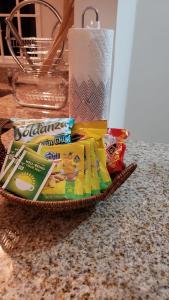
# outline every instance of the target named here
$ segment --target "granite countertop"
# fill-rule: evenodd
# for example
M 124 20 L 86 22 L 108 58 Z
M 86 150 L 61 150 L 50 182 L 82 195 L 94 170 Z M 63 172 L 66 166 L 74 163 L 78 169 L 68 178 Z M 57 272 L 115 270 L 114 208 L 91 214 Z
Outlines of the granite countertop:
M 142 142 L 135 142 L 129 141 L 125 163 L 138 162 L 138 168 L 116 193 L 105 202 L 101 202 L 93 209 L 62 215 L 39 212 L 29 208 L 22 208 L 9 204 L 0 195 L 0 299 L 11 300 L 17 299 L 36 300 L 44 299 L 51 300 L 59 299 L 126 300 L 169 300 L 169 183 L 169 145 L 161 144 L 150 144 Z M 17 107 L 11 95 L 0 98 L 0 117 L 30 117 L 35 113 L 31 110 Z M 12 136 L 8 133 L 3 135 L 3 142 L 9 141 Z M 62 112 L 65 116 L 68 111 L 66 107 Z M 36 111 L 36 116 L 40 111 Z
M 128 145 L 126 160 L 127 164 L 134 161 L 138 162 L 138 168 L 116 193 L 105 202 L 101 202 L 92 210 L 71 213 L 67 215 L 47 214 L 30 209 L 17 207 L 7 203 L 4 199 L 0 198 L 0 299 L 10 300 L 17 299 L 47 299 L 52 300 L 59 299 L 98 299 L 127 300 L 136 299 L 169 300 L 169 145 L 161 144 L 152 144 L 130 141 Z

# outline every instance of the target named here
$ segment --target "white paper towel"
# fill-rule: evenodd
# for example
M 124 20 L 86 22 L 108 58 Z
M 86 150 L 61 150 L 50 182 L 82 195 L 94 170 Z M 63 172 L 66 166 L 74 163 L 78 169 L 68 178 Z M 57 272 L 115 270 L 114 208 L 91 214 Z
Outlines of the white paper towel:
M 113 41 L 114 37 L 114 31 L 110 29 L 105 29 L 71 28 L 68 35 L 69 47 L 69 94 L 70 112 L 70 116 L 74 117 L 76 121 L 103 119 L 107 119 L 108 114 L 110 91 L 110 85 L 112 62 Z

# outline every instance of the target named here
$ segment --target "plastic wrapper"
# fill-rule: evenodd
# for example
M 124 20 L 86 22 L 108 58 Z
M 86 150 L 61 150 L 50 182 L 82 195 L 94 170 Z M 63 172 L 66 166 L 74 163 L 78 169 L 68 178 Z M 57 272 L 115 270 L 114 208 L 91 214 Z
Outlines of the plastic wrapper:
M 129 135 L 129 134 L 128 130 L 124 129 L 109 128 L 106 135 L 105 134 L 103 139 L 104 143 L 106 152 L 106 160 L 107 168 L 110 174 L 111 174 L 122 171 L 125 167 L 124 161 L 124 157 L 126 149 L 126 146 L 125 142 Z
M 66 144 L 71 142 L 71 129 L 74 123 L 74 119 L 70 118 L 50 118 L 48 119 L 12 119 L 14 130 L 14 138 L 16 141 L 29 142 L 37 144 L 41 143 L 47 145 L 63 144 L 66 143 Z
M 75 124 L 72 129 L 72 141 L 73 141 L 81 140 L 89 138 L 94 138 L 97 143 L 97 145 L 103 147 L 103 143 L 102 141 L 103 137 L 107 132 L 107 121 L 105 120 L 98 120 L 98 121 L 80 122 Z
M 91 144 L 89 140 L 83 140 L 79 142 L 76 143 L 80 143 L 84 145 L 84 184 L 83 189 L 84 193 L 84 197 L 90 197 L 91 195 L 91 186 L 92 174 L 91 157 Z

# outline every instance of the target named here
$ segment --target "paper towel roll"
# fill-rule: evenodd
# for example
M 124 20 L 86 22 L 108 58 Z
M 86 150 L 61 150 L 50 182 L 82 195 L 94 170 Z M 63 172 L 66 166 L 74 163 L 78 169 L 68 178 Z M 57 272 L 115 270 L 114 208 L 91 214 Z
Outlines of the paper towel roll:
M 74 117 L 76 121 L 103 119 L 107 119 L 108 115 L 110 92 L 110 84 L 112 64 L 112 58 L 114 31 L 110 29 L 105 29 L 71 28 L 68 35 L 69 47 L 69 94 L 70 112 L 70 116 Z

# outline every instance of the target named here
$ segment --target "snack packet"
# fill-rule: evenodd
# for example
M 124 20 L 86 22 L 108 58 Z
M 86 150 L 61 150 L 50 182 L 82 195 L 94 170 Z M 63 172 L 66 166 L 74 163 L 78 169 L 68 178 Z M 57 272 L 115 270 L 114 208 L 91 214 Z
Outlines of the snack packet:
M 107 169 L 106 162 L 106 158 L 105 149 L 101 148 L 98 148 L 97 151 L 97 155 L 99 162 L 99 171 L 100 187 L 101 191 L 103 191 L 109 187 L 112 182 L 111 178 Z
M 98 160 L 96 156 L 95 149 L 95 142 L 94 138 L 90 138 L 89 141 L 90 141 L 91 157 L 91 194 L 94 195 L 99 194 L 100 192 L 100 186 L 99 173 L 98 175 L 99 169 L 99 165 Z
M 125 141 L 128 137 L 129 136 L 129 132 L 125 129 L 108 128 L 108 132 L 105 136 L 104 134 L 104 143 L 106 152 L 107 164 L 107 168 L 110 174 L 114 173 L 119 172 L 124 169 L 125 165 L 124 164 L 124 157 L 126 149 Z
M 7 152 L 3 165 L 1 170 L 1 174 L 3 174 L 3 172 L 4 172 L 6 168 L 14 157 L 16 156 L 16 152 L 18 157 L 19 155 L 22 151 L 24 147 L 23 143 L 15 142 L 17 141 L 12 141 L 9 146 L 7 150 Z
M 111 179 L 106 166 L 106 156 L 104 147 L 101 147 L 99 148 L 97 143 L 96 142 L 94 138 L 94 148 L 96 159 L 97 171 L 99 179 L 100 190 L 102 191 L 106 189 L 111 183 Z
M 53 118 L 49 119 L 10 119 L 13 121 L 14 133 L 14 139 L 17 141 L 29 142 L 37 144 L 42 143 L 49 144 L 70 143 L 71 141 L 71 129 L 74 123 L 74 119 L 72 118 Z
M 31 142 L 23 144 L 26 146 L 24 147 L 26 147 L 36 152 L 37 152 L 39 145 L 34 143 L 29 143 Z
M 36 155 L 36 152 L 30 148 L 29 147 L 25 147 L 24 143 L 19 149 L 18 151 L 13 158 L 6 167 L 4 171 L 2 173 L 1 171 L 0 178 L 0 182 L 1 186 L 7 179 L 9 175 L 10 176 L 11 173 L 13 169 L 17 163 L 24 150 L 26 150 L 28 152 L 35 153 Z M 14 143 L 16 143 L 15 141 Z
M 126 149 L 126 145 L 122 143 L 118 143 L 110 146 L 106 149 L 107 159 L 107 168 L 110 174 L 122 171 L 125 167 L 124 160 L 124 156 Z
M 83 198 L 84 194 L 83 188 L 84 186 L 84 145 L 80 144 L 76 144 L 76 147 L 71 144 L 63 145 L 48 146 L 40 145 L 39 148 L 38 153 L 42 155 L 47 159 L 54 161 L 55 167 L 51 175 L 41 193 L 38 199 L 41 200 L 73 199 Z
M 26 145 L 29 149 L 36 151 L 37 151 L 39 146 L 36 144 L 28 143 L 26 144 L 22 142 L 19 142 L 13 141 L 8 148 L 6 156 L 1 170 L 0 177 L 0 181 L 6 171 L 10 168 L 11 164 L 11 161 L 15 158 L 16 160 L 23 151 Z
M 91 163 L 91 145 L 90 140 L 82 140 L 84 141 L 77 142 L 73 144 L 75 147 L 75 144 L 80 143 L 84 145 L 84 184 L 83 189 L 84 193 L 84 197 L 88 197 L 91 196 L 91 168 L 92 170 Z
M 99 120 L 97 121 L 81 122 L 74 124 L 73 128 L 72 129 L 72 141 L 79 140 L 81 140 L 89 138 L 94 138 L 98 145 L 99 146 L 103 147 L 103 143 L 102 139 L 103 137 L 107 132 L 107 121 L 105 120 Z
M 72 129 L 72 140 L 78 140 L 78 139 L 82 140 L 86 139 L 91 138 L 93 139 L 93 143 L 94 151 L 93 163 L 96 167 L 97 173 L 99 177 L 100 185 L 99 191 L 104 189 L 107 185 L 108 184 L 104 184 L 104 178 L 105 178 L 103 174 L 101 174 L 104 169 L 103 165 L 100 169 L 99 165 L 99 161 L 98 157 L 97 152 L 98 147 L 104 149 L 103 138 L 107 131 L 107 121 L 105 120 L 99 120 L 95 121 L 81 122 L 75 124 Z M 93 186 L 93 194 L 98 193 L 98 184 L 97 186 L 98 180 L 97 176 L 95 173 L 96 178 L 96 182 L 95 183 L 95 179 L 93 183 L 96 187 Z M 95 164 L 94 162 L 95 159 Z M 94 178 L 94 173 L 93 176 Z
M 51 173 L 54 167 L 54 164 L 46 159 L 45 159 L 36 153 L 32 153 L 32 151 L 26 151 L 24 150 L 9 176 L 8 177 L 2 187 L 2 188 L 7 190 L 15 194 L 30 200 L 37 200 L 38 197 L 45 184 Z
M 107 132 L 108 134 L 109 135 L 115 138 L 116 140 L 116 142 L 122 142 L 124 143 L 127 139 L 129 136 L 129 131 L 125 129 L 115 128 L 108 128 Z

